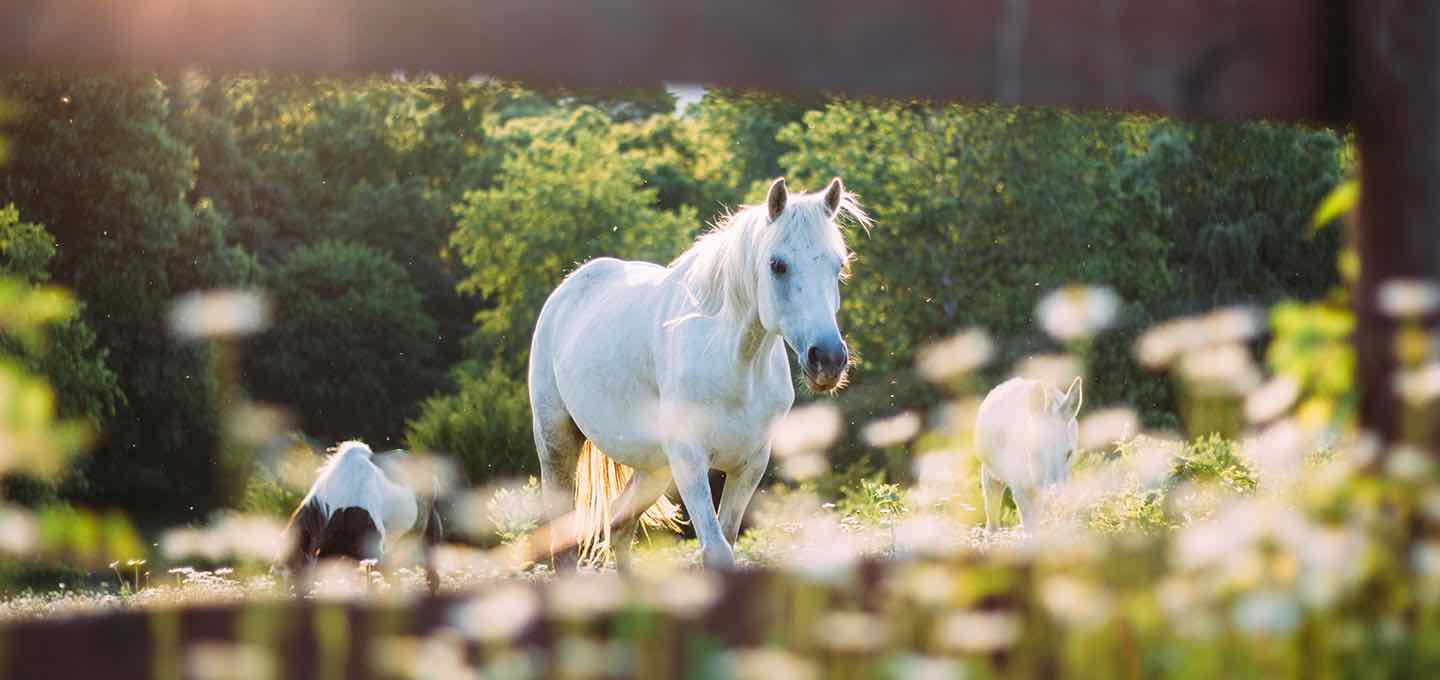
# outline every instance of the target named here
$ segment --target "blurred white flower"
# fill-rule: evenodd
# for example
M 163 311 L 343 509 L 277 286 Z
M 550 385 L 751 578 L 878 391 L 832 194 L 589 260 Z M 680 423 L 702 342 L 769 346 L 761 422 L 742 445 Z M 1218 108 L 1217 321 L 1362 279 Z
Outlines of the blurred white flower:
M 902 597 L 921 606 L 937 608 L 948 607 L 954 599 L 959 581 L 949 567 L 938 564 L 922 562 L 909 563 L 895 578 L 893 585 L 895 592 Z
M 974 371 L 987 363 L 993 354 L 993 344 L 988 334 L 980 329 L 973 328 L 964 330 L 946 339 L 927 345 L 919 350 L 916 357 L 916 369 L 922 378 L 934 383 L 942 383 L 961 375 Z
M 229 434 L 244 443 L 254 446 L 266 444 L 282 434 L 290 425 L 290 420 L 286 411 L 279 407 L 243 401 L 226 411 L 226 427 Z
M 1148 436 L 1135 440 L 1134 449 L 1126 460 L 1127 466 L 1138 488 L 1144 490 L 1155 488 L 1167 481 L 1175 466 L 1175 461 L 1183 451 L 1184 444 L 1176 440 Z
M 1394 318 L 1415 318 L 1424 316 L 1435 310 L 1440 303 L 1440 287 L 1433 282 L 1419 279 L 1393 279 L 1383 283 L 1377 294 L 1378 305 L 1382 312 Z
M 271 651 L 259 645 L 233 644 L 210 642 L 200 642 L 189 647 L 187 655 L 188 676 L 200 680 L 244 680 L 274 677 L 276 661 Z
M 469 638 L 485 643 L 510 641 L 519 635 L 538 616 L 540 609 L 539 598 L 531 587 L 517 583 L 502 583 L 477 595 L 454 609 L 452 615 L 453 624 Z
M 925 656 L 910 654 L 902 654 L 891 657 L 890 672 L 882 677 L 904 678 L 908 680 L 961 680 L 967 677 L 959 660 L 945 657 Z
M 333 559 L 324 559 L 317 563 L 314 573 L 314 587 L 312 593 L 317 600 L 336 601 L 355 600 L 365 595 L 370 585 L 368 576 L 356 570 L 353 563 L 347 560 Z
M 874 421 L 866 425 L 862 431 L 862 436 L 871 447 L 882 448 L 901 445 L 909 441 L 919 433 L 922 423 L 920 416 L 912 411 L 906 411 L 890 417 Z
M 770 680 L 783 677 L 787 680 L 818 680 L 820 676 L 819 669 L 814 662 L 804 657 L 775 648 L 756 648 L 731 651 L 726 658 L 733 671 L 728 675 L 736 680 Z
M 263 330 L 269 323 L 269 305 L 264 296 L 257 291 L 223 289 L 188 293 L 176 300 L 171 309 L 169 321 L 172 332 L 183 338 L 196 339 L 245 335 Z
M 1282 415 L 1293 406 L 1300 394 L 1300 384 L 1289 376 L 1281 375 L 1271 379 L 1250 393 L 1245 399 L 1244 412 L 1247 421 L 1253 424 L 1268 422 Z
M 1407 403 L 1417 406 L 1422 406 L 1440 398 L 1440 362 L 1430 362 L 1415 369 L 1398 371 L 1394 378 L 1396 390 Z
M 911 498 L 917 508 L 942 503 L 961 490 L 960 453 L 946 449 L 925 452 L 916 457 L 912 464 L 916 481 L 915 486 L 909 490 Z
M 1241 344 L 1255 337 L 1264 328 L 1263 317 L 1259 310 L 1248 307 L 1228 307 L 1197 317 L 1181 317 L 1154 326 L 1141 335 L 1135 346 L 1135 353 L 1141 364 L 1153 370 L 1169 367 L 1178 357 L 1217 345 Z
M 1075 378 L 1082 376 L 1082 366 L 1076 358 L 1067 354 L 1042 354 L 1030 356 L 1022 360 L 1014 372 L 1018 376 L 1039 381 L 1061 390 L 1066 389 Z
M 1111 287 L 1072 285 L 1052 291 L 1041 300 L 1037 308 L 1037 313 L 1042 326 L 1048 334 L 1059 341 L 1066 342 L 1092 337 L 1112 324 L 1119 310 L 1120 300 Z
M 1228 343 L 1188 352 L 1181 358 L 1179 368 L 1181 375 L 1192 387 L 1230 394 L 1245 394 L 1260 384 L 1261 375 L 1248 350 L 1238 343 Z
M 1185 350 L 1187 337 L 1182 326 L 1177 322 L 1168 322 L 1156 325 L 1145 331 L 1136 342 L 1135 353 L 1141 364 L 1153 370 L 1167 367 Z
M 795 481 L 803 481 L 813 479 L 827 472 L 829 468 L 828 463 L 824 457 L 817 453 L 810 452 L 780 457 L 780 474 L 786 478 Z
M 1418 543 L 1411 552 L 1411 565 L 1422 576 L 1432 579 L 1440 578 L 1440 542 L 1431 540 Z
M 851 575 L 864 550 L 861 538 L 845 530 L 832 513 L 803 518 L 797 532 L 798 544 L 782 557 L 782 565 L 794 574 L 810 580 L 822 583 L 840 583 Z
M 956 540 L 961 528 L 943 514 L 926 512 L 915 514 L 907 517 L 894 526 L 894 551 L 899 555 L 944 556 L 955 553 L 962 545 Z
M 887 622 L 875 615 L 861 612 L 830 612 L 823 615 L 816 624 L 815 636 L 817 641 L 826 648 L 837 652 L 863 654 L 878 652 L 888 646 L 890 639 L 890 628 Z
M 1369 538 L 1364 532 L 1348 528 L 1324 527 L 1309 532 L 1304 542 L 1299 546 L 1301 567 L 1299 578 L 1299 594 L 1306 604 L 1316 607 L 1328 607 L 1334 604 L 1346 589 L 1358 582 L 1364 574 L 1365 555 L 1369 548 Z
M 1015 613 L 998 611 L 971 611 L 967 610 L 949 614 L 939 621 L 934 632 L 934 643 L 939 647 L 948 651 L 977 654 L 990 653 L 1008 648 L 1016 642 L 1021 630 L 1020 622 Z
M 555 580 L 546 590 L 546 605 L 551 614 L 562 620 L 586 620 L 613 612 L 621 607 L 627 596 L 625 584 L 616 574 L 578 574 Z
M 1129 440 L 1139 432 L 1140 421 L 1134 410 L 1126 407 L 1115 407 L 1093 411 L 1079 422 L 1080 439 L 1079 448 L 1091 450 L 1103 449 L 1117 443 Z
M 1201 331 L 1200 337 L 1204 343 L 1214 345 L 1246 342 L 1257 336 L 1264 327 L 1264 315 L 1260 310 L 1250 307 L 1239 306 L 1218 309 L 1200 317 Z
M 0 550 L 13 557 L 22 557 L 28 555 L 37 548 L 39 539 L 39 529 L 34 517 L 26 510 L 15 507 L 4 507 L 0 512 Z
M 1434 463 L 1431 455 L 1426 451 L 1410 445 L 1401 445 L 1391 449 L 1385 461 L 1384 468 L 1387 475 L 1394 480 L 1413 483 L 1422 482 L 1432 476 Z
M 1068 625 L 1085 628 L 1095 627 L 1103 624 L 1109 619 L 1112 609 L 1111 596 L 1091 581 L 1067 575 L 1058 575 L 1047 578 L 1041 585 L 1040 596 L 1047 609 L 1059 620 Z
M 705 613 L 719 598 L 723 587 L 711 573 L 682 570 L 664 570 L 648 576 L 642 576 L 635 591 L 641 602 L 652 608 L 680 619 L 693 619 Z
M 380 669 L 403 678 L 472 678 L 474 671 L 466 661 L 463 641 L 452 631 L 443 629 L 422 638 L 408 637 L 391 637 L 381 640 L 374 658 Z
M 1300 606 L 1292 595 L 1285 591 L 1274 589 L 1265 589 L 1242 594 L 1234 606 L 1233 618 L 1237 627 L 1244 632 L 1277 636 L 1283 636 L 1293 631 L 1300 621 Z
M 776 423 L 771 432 L 771 441 L 774 452 L 781 457 L 805 453 L 816 453 L 824 451 L 839 435 L 843 425 L 840 413 L 834 406 L 826 403 L 816 403 L 793 409 Z
M 1248 435 L 1242 439 L 1239 449 L 1240 455 L 1256 473 L 1258 483 L 1265 488 L 1285 488 L 1299 480 L 1306 454 L 1314 449 L 1313 432 L 1301 426 L 1294 418 L 1288 418 L 1269 425 L 1255 434 Z

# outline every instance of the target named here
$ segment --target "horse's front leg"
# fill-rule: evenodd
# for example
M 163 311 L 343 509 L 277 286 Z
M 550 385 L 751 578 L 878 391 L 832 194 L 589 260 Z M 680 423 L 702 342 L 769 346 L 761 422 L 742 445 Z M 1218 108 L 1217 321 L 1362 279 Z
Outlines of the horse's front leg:
M 719 519 L 714 509 L 708 476 L 709 460 L 701 446 L 686 442 L 673 442 L 665 445 L 665 452 L 677 487 L 690 520 L 701 545 L 702 560 L 705 567 L 712 569 L 728 569 L 734 566 L 733 552 L 722 531 Z
M 739 469 L 728 473 L 722 494 L 719 513 L 719 521 L 723 532 L 728 542 L 733 546 L 736 541 L 744 515 L 767 468 L 771 452 L 770 446 L 766 444 Z

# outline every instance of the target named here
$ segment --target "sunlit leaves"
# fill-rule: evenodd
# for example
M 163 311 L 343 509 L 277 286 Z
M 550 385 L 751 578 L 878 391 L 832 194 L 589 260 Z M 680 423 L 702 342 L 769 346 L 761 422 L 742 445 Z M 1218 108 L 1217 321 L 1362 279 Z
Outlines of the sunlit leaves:
M 1311 219 L 1311 229 L 1312 233 L 1321 229 L 1337 218 L 1350 212 L 1359 203 L 1360 195 L 1360 185 L 1358 180 L 1350 179 L 1339 184 L 1326 195 L 1314 212 Z

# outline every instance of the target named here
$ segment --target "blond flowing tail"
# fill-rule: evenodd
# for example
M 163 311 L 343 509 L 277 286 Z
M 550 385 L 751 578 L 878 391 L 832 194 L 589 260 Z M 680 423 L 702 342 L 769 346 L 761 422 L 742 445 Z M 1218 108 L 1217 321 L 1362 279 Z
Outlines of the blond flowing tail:
M 611 521 L 614 501 L 619 497 L 634 474 L 634 469 L 618 463 L 593 446 L 588 439 L 582 445 L 577 464 L 575 500 L 575 529 L 578 545 L 579 561 L 603 564 L 613 553 L 611 542 Z M 662 494 L 655 504 L 644 511 L 640 518 L 640 525 L 647 533 L 650 528 L 665 528 L 678 533 L 685 522 L 682 516 L 681 507 Z

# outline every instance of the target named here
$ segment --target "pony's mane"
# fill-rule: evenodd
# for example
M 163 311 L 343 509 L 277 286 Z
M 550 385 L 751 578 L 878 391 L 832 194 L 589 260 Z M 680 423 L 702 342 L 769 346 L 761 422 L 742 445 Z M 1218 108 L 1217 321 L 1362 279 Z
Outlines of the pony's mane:
M 373 456 L 373 451 L 363 442 L 356 440 L 347 440 L 327 449 L 327 456 L 317 472 L 317 479 L 322 478 L 328 473 L 342 460 L 353 451 L 359 455 L 363 455 L 367 460 Z
M 758 254 L 769 251 L 768 245 L 791 223 L 816 221 L 832 225 L 841 258 L 848 261 L 849 253 L 844 244 L 842 216 L 868 231 L 872 222 L 853 194 L 847 191 L 842 193 L 833 221 L 825 213 L 823 192 L 792 194 L 775 228 L 768 228 L 768 210 L 765 205 L 748 205 L 722 215 L 691 247 L 669 265 L 681 273 L 683 283 L 703 314 L 715 316 L 737 316 L 753 307 L 759 268 Z

